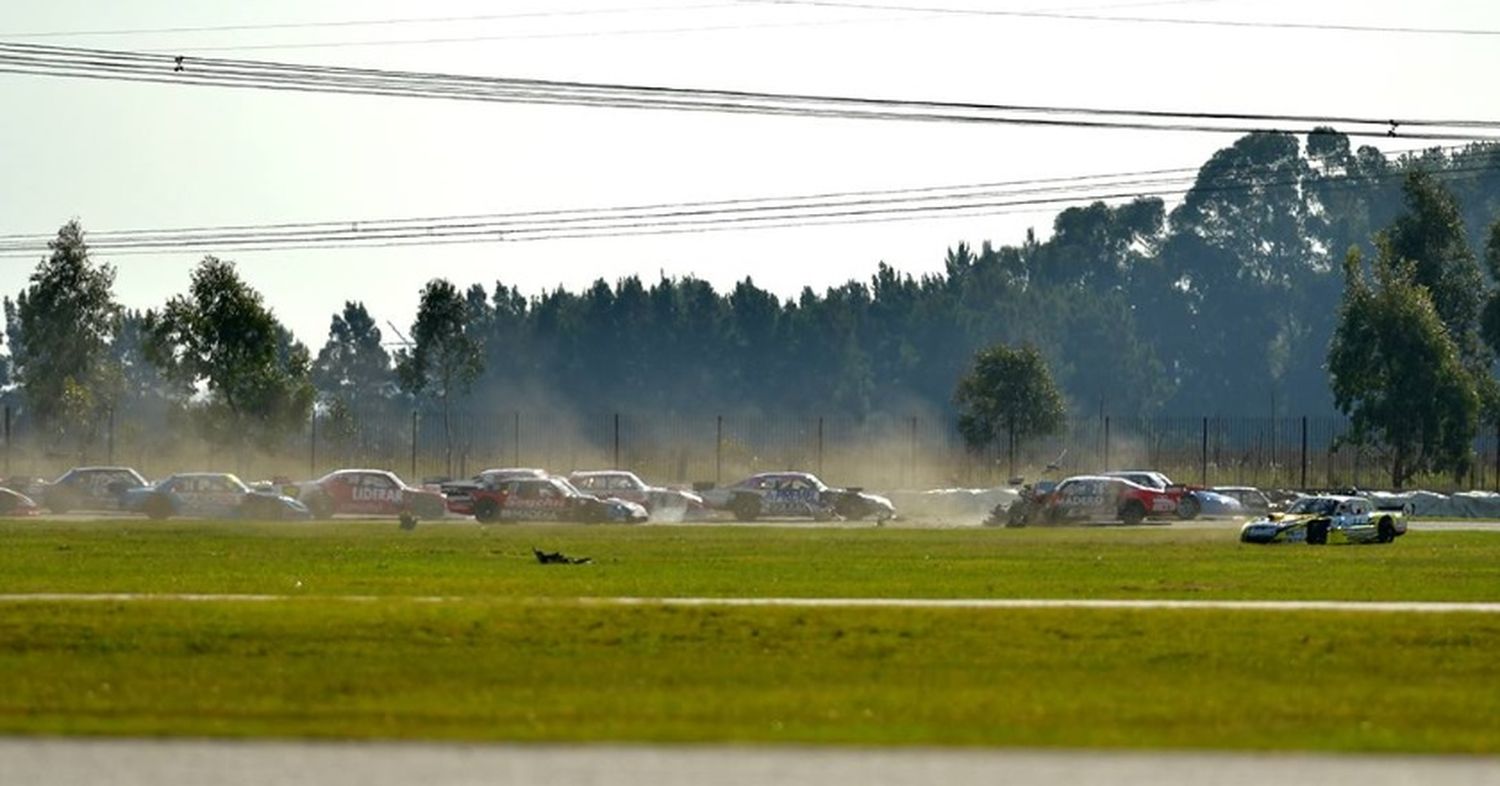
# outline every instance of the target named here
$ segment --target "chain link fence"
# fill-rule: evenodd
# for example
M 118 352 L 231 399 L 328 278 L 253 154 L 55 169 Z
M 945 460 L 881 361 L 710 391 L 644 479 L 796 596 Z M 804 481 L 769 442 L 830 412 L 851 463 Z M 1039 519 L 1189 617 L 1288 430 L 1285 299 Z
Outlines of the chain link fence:
M 1099 417 L 1074 420 L 1064 434 L 1025 442 L 1012 453 L 1005 444 L 974 452 L 965 447 L 952 420 L 931 416 L 877 415 L 868 417 L 735 415 L 681 416 L 619 412 L 579 416 L 511 410 L 454 412 L 445 430 L 441 411 L 383 410 L 318 414 L 300 429 L 268 444 L 234 446 L 204 439 L 189 417 L 166 415 L 136 417 L 118 412 L 85 440 L 50 439 L 6 412 L 3 437 L 3 477 L 55 477 L 72 465 L 131 465 L 150 478 L 182 471 L 232 471 L 247 479 L 315 477 L 339 467 L 390 468 L 412 481 L 468 476 L 490 467 L 533 466 L 557 472 L 609 468 L 630 469 L 654 483 L 731 483 L 757 471 L 792 469 L 814 471 L 831 484 L 886 489 L 1000 486 L 1017 477 L 1036 479 L 1121 469 L 1155 469 L 1185 483 L 1304 489 L 1390 486 L 1388 463 L 1380 450 L 1347 444 L 1348 420 L 1336 417 Z M 1473 467 L 1466 477 L 1419 477 L 1406 485 L 1440 491 L 1500 488 L 1500 439 L 1491 433 L 1475 440 Z

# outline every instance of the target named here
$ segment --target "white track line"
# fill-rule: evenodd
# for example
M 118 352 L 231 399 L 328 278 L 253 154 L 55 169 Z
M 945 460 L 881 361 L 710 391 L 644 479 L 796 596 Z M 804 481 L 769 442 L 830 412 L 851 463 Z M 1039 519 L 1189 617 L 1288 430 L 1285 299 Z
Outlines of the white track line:
M 1096 599 L 982 599 L 836 598 L 730 598 L 696 597 L 651 598 L 641 597 L 514 598 L 481 596 L 423 596 L 119 593 L 0 593 L 0 603 L 82 603 L 115 602 L 261 603 L 308 600 L 353 603 L 400 601 L 419 603 L 489 602 L 523 605 L 725 607 L 857 608 L 950 609 L 1050 609 L 1278 611 L 1282 612 L 1315 611 L 1397 613 L 1467 613 L 1500 614 L 1500 602 L 1344 601 L 1320 600 L 1296 601 L 1248 600 Z

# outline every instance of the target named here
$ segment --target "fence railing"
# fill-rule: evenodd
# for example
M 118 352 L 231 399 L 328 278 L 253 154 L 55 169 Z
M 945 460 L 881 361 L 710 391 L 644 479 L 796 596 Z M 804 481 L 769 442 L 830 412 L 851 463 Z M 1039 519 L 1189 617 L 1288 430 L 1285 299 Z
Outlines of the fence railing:
M 1118 469 L 1155 469 L 1186 483 L 1293 488 L 1389 487 L 1388 464 L 1378 450 L 1347 444 L 1348 420 L 1336 417 L 1099 417 L 1074 420 L 1063 434 L 1021 443 L 1013 458 L 1003 444 L 977 452 L 966 449 L 952 421 L 937 417 L 882 415 L 868 417 L 735 415 L 675 416 L 619 412 L 580 416 L 510 410 L 453 413 L 447 438 L 440 412 L 386 410 L 318 416 L 271 446 L 235 448 L 200 438 L 194 423 L 184 419 L 135 417 L 119 412 L 88 441 L 49 439 L 7 415 L 3 435 L 3 476 L 53 477 L 72 465 L 125 463 L 153 478 L 190 470 L 232 471 L 248 479 L 314 477 L 343 466 L 392 469 L 411 480 L 467 476 L 493 466 L 537 466 L 556 472 L 605 468 L 631 469 L 654 483 L 731 483 L 755 471 L 805 468 L 831 483 L 881 489 L 1000 486 L 1016 475 L 1031 479 Z M 1500 438 L 1490 433 L 1475 440 L 1473 466 L 1467 477 L 1419 477 L 1406 485 L 1441 490 L 1500 488 Z

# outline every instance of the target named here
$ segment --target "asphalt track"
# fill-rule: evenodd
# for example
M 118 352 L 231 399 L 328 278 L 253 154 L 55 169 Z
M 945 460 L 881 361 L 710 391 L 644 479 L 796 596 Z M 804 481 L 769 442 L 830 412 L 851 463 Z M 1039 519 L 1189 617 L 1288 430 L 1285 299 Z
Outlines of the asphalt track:
M 228 786 L 411 786 L 464 786 L 486 784 L 625 786 L 750 786 L 884 786 L 891 784 L 1066 786 L 1083 783 L 1108 783 L 1123 786 L 1246 786 L 1357 783 L 1363 786 L 1500 785 L 1500 757 L 1287 755 L 1181 752 L 1138 752 L 816 748 L 783 746 L 465 745 L 410 743 L 249 742 L 186 740 L 0 739 L 0 783 L 30 786 L 208 784 Z

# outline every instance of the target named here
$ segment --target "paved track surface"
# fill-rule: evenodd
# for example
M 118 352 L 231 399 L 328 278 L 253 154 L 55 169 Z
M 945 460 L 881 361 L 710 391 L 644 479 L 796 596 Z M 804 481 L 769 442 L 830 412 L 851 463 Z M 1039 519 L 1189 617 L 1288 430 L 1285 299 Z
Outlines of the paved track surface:
M 41 739 L 0 739 L 0 783 L 33 786 L 108 784 L 115 786 L 221 785 L 226 786 L 412 786 L 466 786 L 472 784 L 679 786 L 773 784 L 777 786 L 882 786 L 889 784 L 1043 786 L 1106 783 L 1122 786 L 1241 786 L 1356 783 L 1365 786 L 1500 785 L 1500 759 L 1489 757 L 1342 756 L 1197 753 L 1149 753 L 770 747 L 549 746 L 350 743 Z

